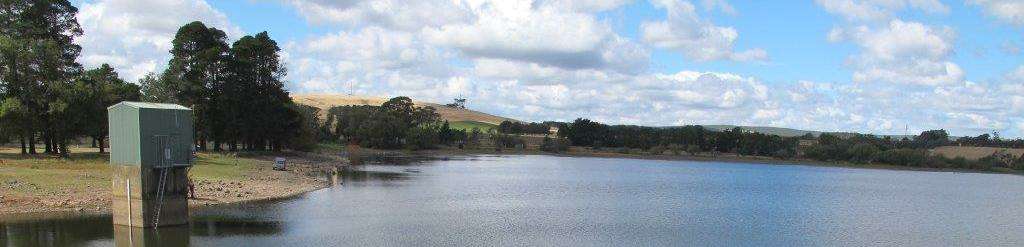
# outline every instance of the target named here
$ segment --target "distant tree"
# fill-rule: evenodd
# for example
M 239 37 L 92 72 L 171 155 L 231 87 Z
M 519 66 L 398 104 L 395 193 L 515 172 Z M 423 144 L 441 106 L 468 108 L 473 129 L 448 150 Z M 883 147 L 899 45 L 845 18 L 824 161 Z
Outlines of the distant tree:
M 408 97 L 395 97 L 379 106 L 340 106 L 329 109 L 327 115 L 328 122 L 324 124 L 329 125 L 333 133 L 331 138 L 336 140 L 373 148 L 392 149 L 404 147 L 414 149 L 428 149 L 440 144 L 450 144 L 459 134 L 442 123 L 434 108 L 430 107 L 416 107 Z
M 948 133 L 944 130 L 931 130 L 922 132 L 919 136 L 914 137 L 913 144 L 918 148 L 923 148 L 928 149 L 946 145 L 949 143 L 949 137 Z
M 464 98 L 455 98 L 452 103 L 447 104 L 445 105 L 446 107 L 455 108 L 459 108 L 464 109 L 466 108 L 465 104 L 467 100 Z
M 135 84 L 127 83 L 119 77 L 112 67 L 107 64 L 103 64 L 98 68 L 86 71 L 83 76 L 76 81 L 75 97 L 79 97 L 80 104 L 72 107 L 77 114 L 82 115 L 82 124 L 87 135 L 97 142 L 100 154 L 104 152 L 104 141 L 108 133 L 108 121 L 106 113 L 107 108 L 122 101 L 139 101 L 141 96 L 139 87 Z
M 483 132 L 477 127 L 473 127 L 469 133 L 467 134 L 466 141 L 466 146 L 474 148 L 478 148 L 483 135 Z
M 145 75 L 139 80 L 138 84 L 141 88 L 141 92 L 142 96 L 140 100 L 149 102 L 166 103 L 177 103 L 177 96 L 171 84 L 171 80 L 150 72 Z
M 573 145 L 582 146 L 594 146 L 602 140 L 608 126 L 592 121 L 588 119 L 578 118 L 570 124 L 565 126 L 559 130 L 559 134 L 568 139 Z
M 872 144 L 865 143 L 861 143 L 855 145 L 847 151 L 851 161 L 855 163 L 869 163 L 873 161 L 875 155 L 879 152 L 879 148 Z
M 321 139 L 320 133 L 321 135 L 322 124 L 319 118 L 319 109 L 312 106 L 297 104 L 290 105 L 291 110 L 300 116 L 294 124 L 296 125 L 294 134 L 292 134 L 285 144 L 289 148 L 293 150 L 306 151 L 310 151 L 314 150 Z
M 686 151 L 690 155 L 695 155 L 699 154 L 702 150 L 700 146 L 691 144 L 692 145 L 688 145 Z
M 423 124 L 412 127 L 407 131 L 406 140 L 406 147 L 413 150 L 432 149 L 440 143 L 438 132 L 437 124 Z
M 546 135 L 543 139 L 541 144 L 539 148 L 542 151 L 556 153 L 563 152 L 568 150 L 569 144 L 567 140 L 560 138 L 552 138 Z

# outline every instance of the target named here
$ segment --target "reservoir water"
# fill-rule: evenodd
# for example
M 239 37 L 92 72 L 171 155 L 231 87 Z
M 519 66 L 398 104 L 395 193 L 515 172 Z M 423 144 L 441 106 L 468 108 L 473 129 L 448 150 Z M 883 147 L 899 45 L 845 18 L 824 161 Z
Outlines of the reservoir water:
M 534 156 L 480 156 L 397 165 L 362 165 L 340 174 L 338 185 L 289 200 L 209 208 L 194 212 L 191 225 L 152 232 L 112 227 L 108 215 L 0 223 L 0 246 L 112 246 L 118 243 L 210 246 L 676 246 L 1024 246 L 1024 175 L 883 170 L 787 165 Z

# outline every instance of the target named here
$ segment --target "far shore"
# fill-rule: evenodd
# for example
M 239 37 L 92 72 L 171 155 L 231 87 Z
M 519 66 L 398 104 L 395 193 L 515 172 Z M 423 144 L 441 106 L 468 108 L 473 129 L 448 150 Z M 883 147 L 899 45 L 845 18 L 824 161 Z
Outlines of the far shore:
M 677 161 L 725 162 L 748 163 L 770 165 L 795 165 L 827 167 L 866 169 L 912 171 L 943 172 L 978 173 L 1024 175 L 1024 172 L 1009 169 L 989 170 L 979 170 L 944 168 L 914 167 L 879 164 L 860 164 L 848 162 L 826 161 L 807 159 L 783 159 L 761 156 L 744 156 L 732 154 L 709 155 L 705 154 L 693 155 L 674 155 L 664 154 L 660 155 L 650 154 L 627 154 L 615 152 L 599 152 L 588 150 L 581 150 L 577 146 L 569 151 L 556 153 L 542 151 L 534 149 L 505 149 L 501 151 L 496 151 L 492 149 L 459 149 L 451 148 L 431 150 L 409 151 L 404 150 L 398 151 L 390 151 L 412 156 L 437 157 L 460 155 L 546 155 L 566 157 L 585 157 L 654 160 Z

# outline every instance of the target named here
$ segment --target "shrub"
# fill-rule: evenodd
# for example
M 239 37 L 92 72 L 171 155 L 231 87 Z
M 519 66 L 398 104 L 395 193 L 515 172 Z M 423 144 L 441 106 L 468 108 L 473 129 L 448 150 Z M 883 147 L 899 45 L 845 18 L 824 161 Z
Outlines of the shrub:
M 850 150 L 849 149 L 847 154 L 850 158 L 850 162 L 861 163 L 871 163 L 875 155 L 880 150 L 874 145 L 866 143 L 855 144 Z
M 773 152 L 772 157 L 780 159 L 787 159 L 791 158 L 795 156 L 795 154 L 793 151 L 786 149 L 780 149 Z
M 873 160 L 883 163 L 888 164 L 901 166 L 924 167 L 929 163 L 930 158 L 926 150 L 918 149 L 905 149 L 893 149 L 875 153 Z
M 496 148 L 510 148 L 525 147 L 525 143 L 522 139 L 512 135 L 504 134 L 492 134 L 491 137 L 493 141 Z
M 702 150 L 700 146 L 691 144 L 687 146 L 686 152 L 690 154 L 691 155 L 695 155 L 699 154 Z
M 669 144 L 667 147 L 668 150 L 674 155 L 680 155 L 683 151 L 683 146 L 678 144 Z
M 438 132 L 436 128 L 428 125 L 429 126 L 419 126 L 411 128 L 408 130 L 405 138 L 407 142 L 407 148 L 415 150 L 428 149 L 432 149 L 439 143 L 439 139 Z
M 568 140 L 561 138 L 552 138 L 545 136 L 541 145 L 540 148 L 541 151 L 556 153 L 567 151 L 569 146 Z
M 656 155 L 663 155 L 667 148 L 666 147 L 662 145 L 658 145 L 653 147 L 648 150 L 651 154 Z

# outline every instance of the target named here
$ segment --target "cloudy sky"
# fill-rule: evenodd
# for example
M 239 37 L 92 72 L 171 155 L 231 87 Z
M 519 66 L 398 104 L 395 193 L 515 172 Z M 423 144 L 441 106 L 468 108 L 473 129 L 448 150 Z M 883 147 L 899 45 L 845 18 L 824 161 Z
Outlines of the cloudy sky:
M 609 123 L 652 125 L 713 124 L 761 125 L 814 130 L 892 134 L 942 128 L 954 135 L 975 135 L 997 131 L 1006 137 L 1024 137 L 1024 0 L 821 0 L 793 1 L 677 0 L 281 0 L 75 0 L 85 35 L 77 41 L 84 47 L 81 62 L 91 68 L 109 62 L 129 81 L 166 67 L 174 31 L 183 24 L 197 19 L 227 32 L 232 39 L 266 30 L 280 45 L 289 70 L 287 88 L 294 93 L 352 93 L 361 95 L 400 96 L 443 103 L 457 97 L 469 98 L 469 108 L 529 121 L 564 120 L 585 117 Z

